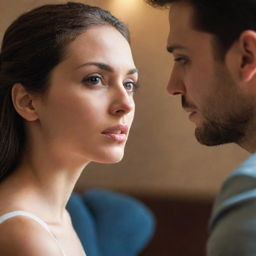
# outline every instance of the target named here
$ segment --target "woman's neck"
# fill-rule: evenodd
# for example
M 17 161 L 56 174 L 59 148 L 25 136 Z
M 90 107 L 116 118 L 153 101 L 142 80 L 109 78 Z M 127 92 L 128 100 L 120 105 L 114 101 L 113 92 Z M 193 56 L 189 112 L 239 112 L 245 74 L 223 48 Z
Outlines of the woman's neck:
M 71 158 L 67 160 L 62 158 L 61 160 L 49 152 L 44 154 L 43 160 L 40 155 L 30 154 L 25 156 L 16 171 L 4 182 L 9 189 L 9 194 L 11 194 L 17 199 L 13 202 L 18 202 L 23 209 L 21 210 L 29 210 L 38 215 L 45 215 L 40 217 L 42 217 L 50 222 L 57 222 L 61 223 L 64 217 L 65 209 L 67 203 L 77 181 L 81 173 L 87 164 L 72 160 Z

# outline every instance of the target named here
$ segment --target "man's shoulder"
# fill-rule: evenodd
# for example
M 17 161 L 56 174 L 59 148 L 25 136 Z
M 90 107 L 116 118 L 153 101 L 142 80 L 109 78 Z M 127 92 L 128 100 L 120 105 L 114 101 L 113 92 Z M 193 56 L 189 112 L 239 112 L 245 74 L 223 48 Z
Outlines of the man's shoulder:
M 256 237 L 256 219 L 255 215 L 256 209 L 256 155 L 254 154 L 243 163 L 233 172 L 229 175 L 223 184 L 219 194 L 216 198 L 209 225 L 210 231 L 210 237 L 208 243 L 208 256 L 245 255 L 243 256 L 252 255 L 256 255 L 256 245 L 255 241 Z

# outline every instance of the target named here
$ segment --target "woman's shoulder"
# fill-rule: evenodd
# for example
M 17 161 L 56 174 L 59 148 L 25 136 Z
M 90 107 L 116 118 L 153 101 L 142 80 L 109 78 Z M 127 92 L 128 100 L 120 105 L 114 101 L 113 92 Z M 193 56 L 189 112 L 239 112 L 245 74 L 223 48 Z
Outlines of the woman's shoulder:
M 58 247 L 56 244 L 56 242 L 45 228 L 35 221 L 31 219 L 27 218 L 23 216 L 16 216 L 6 220 L 0 224 L 0 255 L 11 256 L 11 255 L 28 256 L 43 256 L 47 255 L 51 256 L 56 256 L 61 255 Z

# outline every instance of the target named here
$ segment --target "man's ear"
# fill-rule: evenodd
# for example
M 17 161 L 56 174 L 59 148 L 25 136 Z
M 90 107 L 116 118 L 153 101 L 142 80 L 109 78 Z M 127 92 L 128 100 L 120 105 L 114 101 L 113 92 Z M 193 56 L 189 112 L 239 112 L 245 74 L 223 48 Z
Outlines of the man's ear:
M 24 88 L 22 84 L 19 83 L 15 83 L 12 89 L 12 99 L 14 107 L 18 114 L 26 120 L 29 121 L 34 121 L 38 119 L 38 116 L 34 106 L 34 97 Z
M 239 46 L 241 54 L 240 73 L 240 78 L 245 82 L 249 82 L 256 74 L 256 32 L 251 30 L 247 30 L 243 32 L 242 32 L 239 38 Z

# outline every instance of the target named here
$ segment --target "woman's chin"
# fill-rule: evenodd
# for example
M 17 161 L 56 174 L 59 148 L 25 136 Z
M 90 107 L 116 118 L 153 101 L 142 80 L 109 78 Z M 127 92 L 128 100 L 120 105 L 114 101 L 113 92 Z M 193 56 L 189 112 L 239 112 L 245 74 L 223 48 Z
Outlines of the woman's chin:
M 119 152 L 113 152 L 111 153 L 109 152 L 101 156 L 94 160 L 94 162 L 96 162 L 106 164 L 112 164 L 120 162 L 123 159 L 124 153 L 125 152 L 121 151 Z
M 123 154 L 122 156 L 117 156 L 105 159 L 100 163 L 111 164 L 112 164 L 120 162 L 123 158 Z

